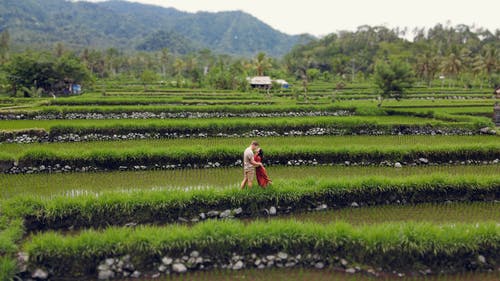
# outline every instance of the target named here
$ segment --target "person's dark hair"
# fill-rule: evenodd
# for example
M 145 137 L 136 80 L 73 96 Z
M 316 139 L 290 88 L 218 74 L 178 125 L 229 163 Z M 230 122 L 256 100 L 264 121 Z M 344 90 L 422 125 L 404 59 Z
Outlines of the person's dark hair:
M 252 141 L 251 145 L 258 146 L 259 146 L 259 143 L 256 141 Z
M 261 158 L 263 158 L 263 151 L 261 148 L 258 153 L 258 156 Z

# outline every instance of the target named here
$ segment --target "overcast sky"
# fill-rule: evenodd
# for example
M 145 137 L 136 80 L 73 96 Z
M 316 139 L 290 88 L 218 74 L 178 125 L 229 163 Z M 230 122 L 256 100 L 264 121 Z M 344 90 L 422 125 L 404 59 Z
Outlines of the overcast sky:
M 452 24 L 464 24 L 480 26 L 491 30 L 500 29 L 500 0 L 363 0 L 246 0 L 135 0 L 134 2 L 148 3 L 168 7 L 173 7 L 180 10 L 192 12 L 201 11 L 214 11 L 241 10 L 248 12 L 279 30 L 291 34 L 308 33 L 316 35 L 322 35 L 341 30 L 353 30 L 362 24 L 407 27 L 411 29 L 415 27 L 429 27 L 439 23 L 445 23 L 450 20 Z

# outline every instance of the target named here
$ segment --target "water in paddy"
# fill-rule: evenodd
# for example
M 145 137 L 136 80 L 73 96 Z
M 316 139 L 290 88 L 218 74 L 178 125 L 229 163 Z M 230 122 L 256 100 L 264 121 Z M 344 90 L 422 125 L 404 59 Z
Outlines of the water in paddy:
M 274 269 L 272 270 L 247 270 L 235 272 L 236 271 L 212 271 L 192 273 L 183 275 L 175 275 L 153 279 L 143 278 L 145 279 L 138 279 L 142 281 L 157 280 L 190 281 L 244 281 L 338 281 L 357 281 L 380 280 L 420 281 L 496 281 L 500 280 L 500 272 L 490 273 L 465 273 L 453 275 L 447 275 L 419 277 L 398 277 L 394 276 L 372 277 L 361 274 L 348 274 L 328 269 L 324 270 L 304 269 Z
M 474 203 L 456 203 L 434 204 L 402 205 L 379 206 L 359 208 L 348 208 L 318 212 L 314 212 L 296 213 L 291 215 L 269 218 L 260 218 L 259 220 L 285 219 L 326 224 L 339 221 L 347 222 L 353 225 L 359 225 L 374 224 L 392 222 L 406 222 L 410 221 L 419 222 L 446 223 L 472 223 L 490 221 L 494 221 L 500 223 L 500 202 L 476 202 Z M 245 219 L 245 221 L 251 221 L 255 219 Z
M 63 174 L 59 173 L 49 174 L 0 175 L 1 200 L 15 195 L 34 194 L 46 196 L 66 193 L 70 194 L 80 192 L 97 192 L 111 190 L 150 189 L 154 188 L 187 187 L 209 186 L 224 187 L 233 186 L 237 188 L 242 178 L 242 168 L 222 168 L 220 169 L 193 169 L 158 171 L 128 172 L 78 173 Z M 309 167 L 269 167 L 268 170 L 272 179 L 277 180 L 312 178 L 349 178 L 365 176 L 375 176 L 402 177 L 416 175 L 442 174 L 447 175 L 472 175 L 476 176 L 500 174 L 500 165 L 489 165 L 485 166 L 454 166 L 406 167 L 399 169 L 388 167 L 355 167 L 333 166 Z

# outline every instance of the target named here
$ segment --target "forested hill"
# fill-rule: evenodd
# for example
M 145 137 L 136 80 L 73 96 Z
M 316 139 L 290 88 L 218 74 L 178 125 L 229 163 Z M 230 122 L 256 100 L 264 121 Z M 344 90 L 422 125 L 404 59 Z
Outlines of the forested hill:
M 300 40 L 307 40 L 308 36 L 291 36 L 280 32 L 247 13 L 237 11 L 233 12 L 207 13 L 208 12 L 192 13 L 181 12 L 175 9 L 121 1 L 114 1 L 94 3 L 59 0 L 0 0 L 0 31 L 8 29 L 14 45 L 20 47 L 52 47 L 59 41 L 72 48 L 106 48 L 113 47 L 123 50 L 137 50 L 154 51 L 167 47 L 172 52 L 181 54 L 197 49 L 208 48 L 216 52 L 247 56 L 262 51 L 274 56 L 280 56 L 286 53 Z

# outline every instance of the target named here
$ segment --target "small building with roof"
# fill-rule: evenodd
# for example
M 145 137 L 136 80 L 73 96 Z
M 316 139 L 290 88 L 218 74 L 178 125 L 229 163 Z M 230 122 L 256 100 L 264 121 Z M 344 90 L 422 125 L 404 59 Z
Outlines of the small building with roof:
M 268 76 L 254 76 L 256 77 L 251 77 L 247 78 L 252 88 L 263 89 L 271 89 L 272 87 L 272 81 L 270 77 Z

